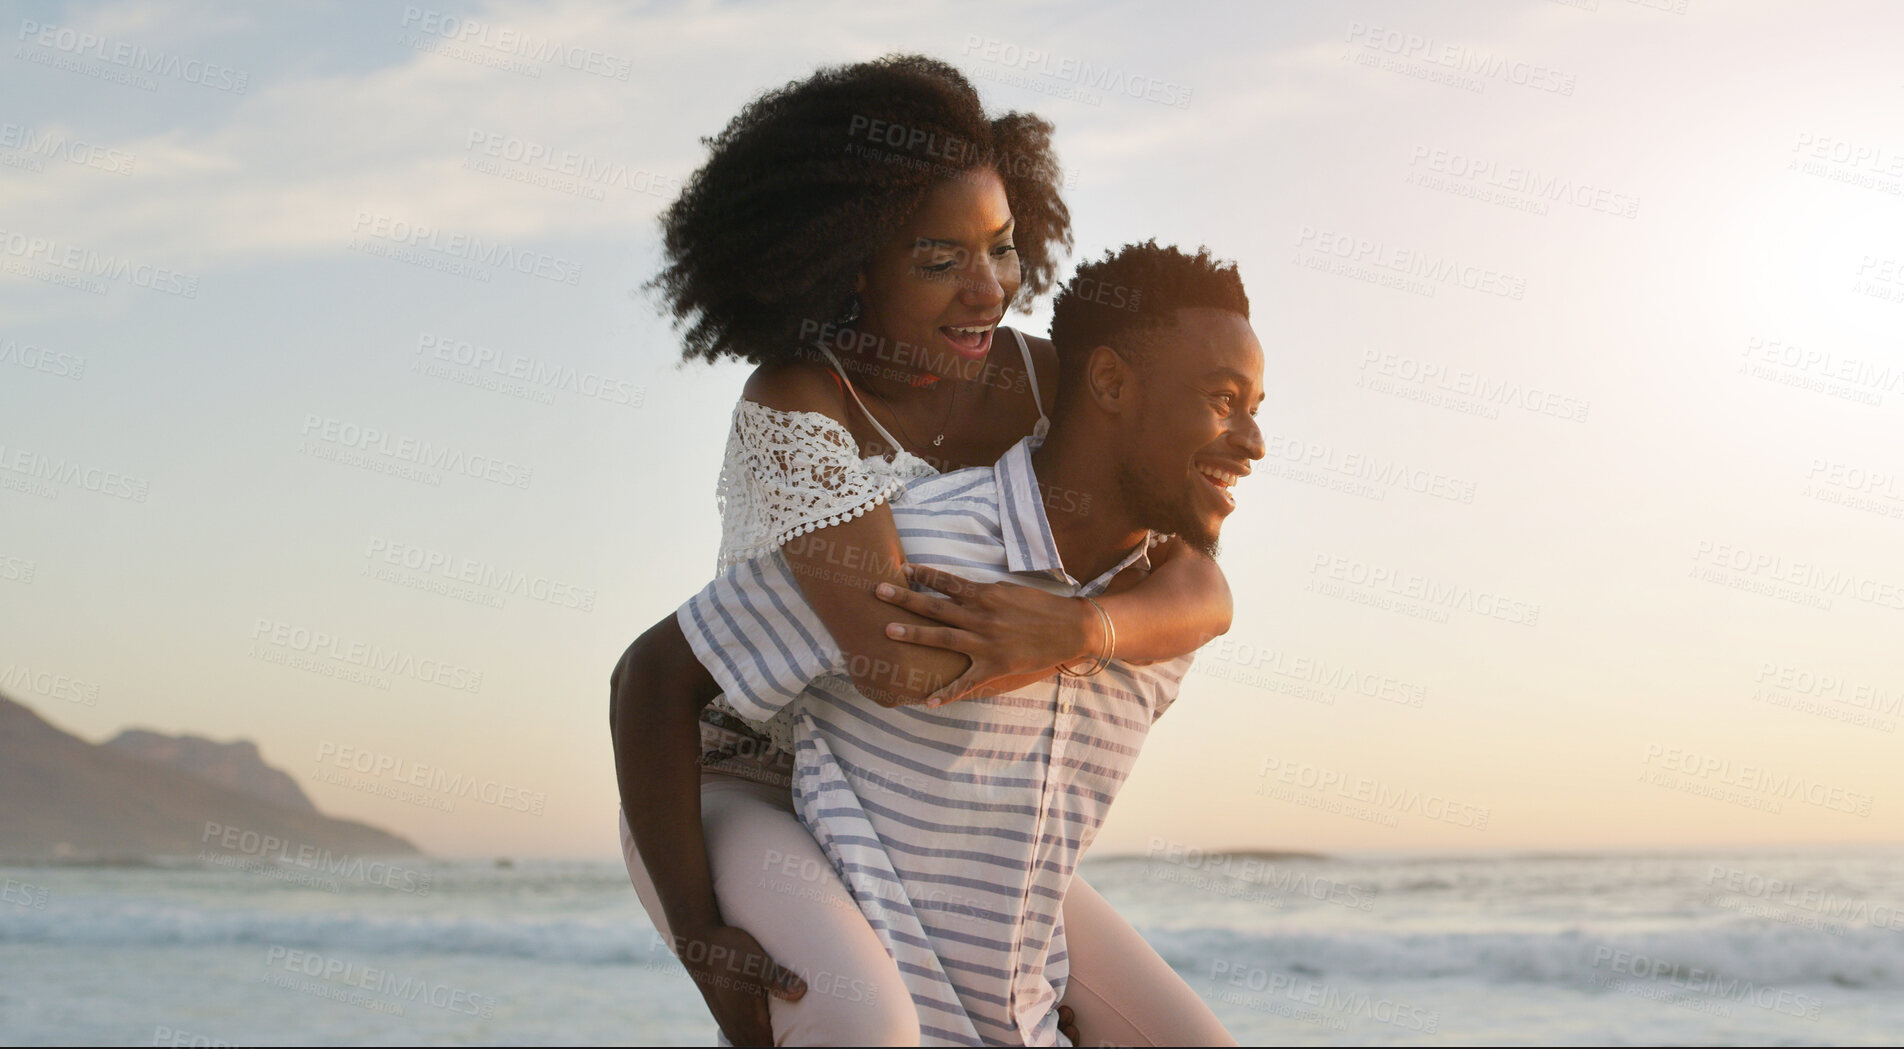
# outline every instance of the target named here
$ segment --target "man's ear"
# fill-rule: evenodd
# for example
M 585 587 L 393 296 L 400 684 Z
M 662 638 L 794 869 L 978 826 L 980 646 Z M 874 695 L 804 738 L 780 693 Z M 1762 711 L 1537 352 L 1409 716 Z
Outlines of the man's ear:
M 1129 409 L 1135 394 L 1135 384 L 1131 365 L 1124 357 L 1108 346 L 1100 345 L 1092 350 L 1086 366 L 1087 390 L 1089 397 L 1102 410 L 1110 414 L 1119 414 Z

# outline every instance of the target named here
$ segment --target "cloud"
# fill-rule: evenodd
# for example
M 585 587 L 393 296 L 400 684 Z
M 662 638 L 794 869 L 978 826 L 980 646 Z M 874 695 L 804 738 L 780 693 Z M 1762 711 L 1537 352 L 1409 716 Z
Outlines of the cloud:
M 642 13 L 588 6 L 501 3 L 456 16 L 417 6 L 390 10 L 388 25 L 359 24 L 353 32 L 382 64 L 344 71 L 314 72 L 295 39 L 254 41 L 234 63 L 258 72 L 244 94 L 222 99 L 224 115 L 206 121 L 207 88 L 162 81 L 147 126 L 167 129 L 109 143 L 137 160 L 132 176 L 112 176 L 75 167 L 39 173 L 0 169 L 12 225 L 50 230 L 83 247 L 204 268 L 341 250 L 358 215 L 368 212 L 477 237 L 619 237 L 647 227 L 700 157 L 698 141 L 773 76 L 736 69 L 733 77 L 711 77 L 709 69 L 733 62 L 735 36 L 743 32 L 811 54 L 797 42 L 828 33 L 827 20 L 795 9 Z M 191 19 L 156 18 L 116 5 L 70 19 L 90 32 L 185 54 L 235 49 L 162 31 Z M 45 98 L 79 87 L 67 70 L 28 67 Z M 745 85 L 730 96 L 707 100 L 709 82 Z M 144 94 L 126 86 L 88 83 L 88 91 Z M 62 123 L 65 133 L 84 136 L 86 129 Z

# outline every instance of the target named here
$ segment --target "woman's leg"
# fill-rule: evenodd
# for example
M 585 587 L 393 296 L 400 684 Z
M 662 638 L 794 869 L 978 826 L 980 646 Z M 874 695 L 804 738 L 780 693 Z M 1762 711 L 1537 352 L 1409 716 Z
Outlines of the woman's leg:
M 1238 1044 L 1199 996 L 1083 877 L 1073 877 L 1062 907 L 1070 975 L 1062 1004 L 1072 1008 L 1083 1045 L 1152 1046 L 1233 1046 Z
M 726 922 L 752 934 L 776 962 L 798 973 L 808 984 L 807 994 L 798 1003 L 769 999 L 769 1010 L 777 1045 L 919 1045 L 917 1014 L 897 968 L 821 850 L 792 809 L 788 787 L 711 774 L 702 777 L 702 815 L 717 901 Z M 672 943 L 658 899 L 623 814 L 620 837 L 630 878 L 654 926 Z

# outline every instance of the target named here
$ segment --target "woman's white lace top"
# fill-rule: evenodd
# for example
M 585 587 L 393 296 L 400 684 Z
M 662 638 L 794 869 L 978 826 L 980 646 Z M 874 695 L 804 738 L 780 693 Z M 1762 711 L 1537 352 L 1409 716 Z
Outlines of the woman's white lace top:
M 860 456 L 858 442 L 843 424 L 822 413 L 801 411 L 786 412 L 741 398 L 736 406 L 716 494 L 723 526 L 717 571 L 776 549 L 793 537 L 861 516 L 897 494 L 912 480 L 937 473 L 931 465 L 901 448 L 890 458 Z M 722 697 L 716 697 L 709 706 L 747 723 L 785 752 L 792 753 L 794 707 L 790 704 L 765 724 L 740 717 Z
M 723 526 L 717 571 L 776 549 L 796 536 L 855 518 L 878 506 L 914 479 L 936 473 L 932 465 L 901 449 L 890 459 L 860 456 L 858 443 L 842 423 L 818 412 L 780 411 L 743 398 L 736 405 L 716 495 Z

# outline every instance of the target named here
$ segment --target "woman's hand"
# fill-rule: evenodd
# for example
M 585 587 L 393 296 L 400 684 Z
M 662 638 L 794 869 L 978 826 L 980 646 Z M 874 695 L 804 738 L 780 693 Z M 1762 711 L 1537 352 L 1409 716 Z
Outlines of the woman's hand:
M 722 925 L 698 936 L 677 938 L 676 953 L 702 993 L 712 1015 L 730 1042 L 737 1046 L 771 1046 L 775 1044 L 768 1006 L 768 995 L 791 1002 L 800 1000 L 808 990 L 800 976 L 776 964 L 753 936 L 738 927 Z
M 906 578 L 946 595 L 941 598 L 881 583 L 875 592 L 880 599 L 943 625 L 931 626 L 887 625 L 887 636 L 899 641 L 960 652 L 970 657 L 970 668 L 927 698 L 925 706 L 934 707 L 976 695 L 1003 692 L 1048 676 L 1058 665 L 1093 656 L 1101 652 L 1103 627 L 1097 613 L 1087 602 L 1008 582 L 978 583 L 926 565 L 905 565 Z

